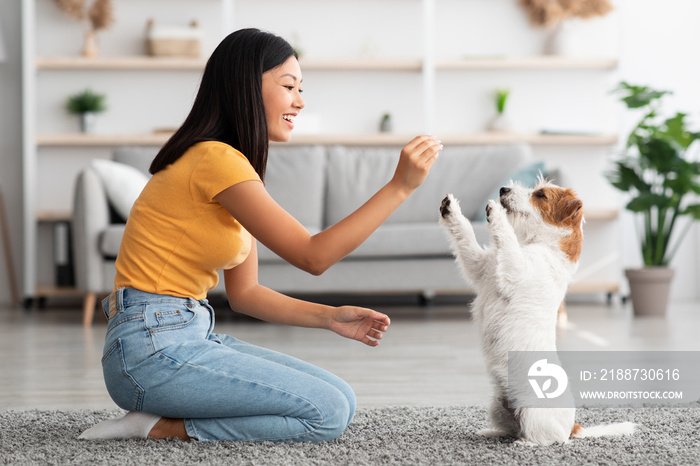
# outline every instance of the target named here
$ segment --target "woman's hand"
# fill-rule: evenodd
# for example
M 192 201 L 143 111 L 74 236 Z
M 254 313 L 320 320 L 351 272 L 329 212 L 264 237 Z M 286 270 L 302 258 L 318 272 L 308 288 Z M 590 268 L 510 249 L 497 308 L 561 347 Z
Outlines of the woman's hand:
M 334 308 L 330 314 L 330 321 L 328 325 L 329 329 L 344 337 L 356 340 L 372 347 L 379 345 L 379 341 L 390 324 L 390 320 L 387 315 L 365 308 L 350 306 L 341 306 L 343 307 Z
M 417 188 L 425 179 L 443 147 L 440 141 L 432 136 L 418 136 L 406 145 L 402 150 L 400 154 L 400 158 L 392 181 L 411 192 Z

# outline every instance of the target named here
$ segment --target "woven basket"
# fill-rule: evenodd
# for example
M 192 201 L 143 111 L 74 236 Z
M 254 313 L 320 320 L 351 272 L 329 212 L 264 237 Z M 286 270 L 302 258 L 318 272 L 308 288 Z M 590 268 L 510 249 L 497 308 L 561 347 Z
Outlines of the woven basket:
M 201 51 L 201 32 L 196 21 L 192 21 L 188 27 L 156 27 L 153 20 L 149 20 L 147 24 L 146 46 L 147 52 L 150 56 L 165 57 L 176 57 L 199 58 Z
M 185 57 L 198 58 L 200 55 L 200 41 L 197 39 L 149 39 L 147 41 L 147 48 L 149 55 L 154 56 L 179 57 Z

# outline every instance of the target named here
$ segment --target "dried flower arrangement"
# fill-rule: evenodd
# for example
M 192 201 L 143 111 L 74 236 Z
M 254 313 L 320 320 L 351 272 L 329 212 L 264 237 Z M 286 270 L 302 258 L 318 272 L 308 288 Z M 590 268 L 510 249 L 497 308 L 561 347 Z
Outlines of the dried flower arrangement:
M 519 4 L 526 9 L 531 23 L 537 27 L 550 27 L 570 17 L 578 17 L 586 19 L 596 16 L 603 16 L 612 11 L 613 7 L 609 0 L 519 0 Z
M 101 30 L 108 29 L 114 22 L 113 8 L 111 0 L 94 0 L 90 6 L 83 0 L 54 0 L 59 9 L 69 16 L 80 21 L 83 25 L 85 41 L 82 52 L 83 56 L 89 57 L 93 57 L 97 56 L 98 52 L 96 41 L 96 31 Z

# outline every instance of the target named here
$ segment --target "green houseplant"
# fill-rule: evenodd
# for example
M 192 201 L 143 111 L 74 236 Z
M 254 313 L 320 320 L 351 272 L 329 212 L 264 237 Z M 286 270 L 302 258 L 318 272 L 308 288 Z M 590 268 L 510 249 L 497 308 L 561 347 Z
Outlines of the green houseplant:
M 96 93 L 89 89 L 85 90 L 73 95 L 69 96 L 66 102 L 66 108 L 69 113 L 75 114 L 80 117 L 81 127 L 82 132 L 87 133 L 93 132 L 94 126 L 95 115 L 106 110 L 106 95 Z
M 693 194 L 700 194 L 700 162 L 689 160 L 687 156 L 689 146 L 700 137 L 700 133 L 687 129 L 686 114 L 679 112 L 668 118 L 659 115 L 660 101 L 670 91 L 658 91 L 645 86 L 632 85 L 622 81 L 615 90 L 627 108 L 641 111 L 643 117 L 631 131 L 626 142 L 625 155 L 614 163 L 614 168 L 606 175 L 614 187 L 628 194 L 630 198 L 625 208 L 641 217 L 641 252 L 645 268 L 641 270 L 627 270 L 635 314 L 664 314 L 668 298 L 668 289 L 657 288 L 650 280 L 657 275 L 665 276 L 669 286 L 673 272 L 668 266 L 675 253 L 692 225 L 692 221 L 700 219 L 700 204 L 692 202 Z M 643 278 L 642 290 L 635 290 L 634 278 Z M 680 221 L 684 216 L 686 221 L 681 230 L 677 232 Z M 652 303 L 653 298 L 661 298 L 663 303 Z M 642 309 L 642 304 L 650 304 L 651 310 Z
M 496 114 L 487 127 L 491 131 L 509 131 L 511 128 L 511 124 L 505 114 L 506 104 L 511 91 L 508 89 L 495 89 L 493 93 L 493 101 L 495 106 Z

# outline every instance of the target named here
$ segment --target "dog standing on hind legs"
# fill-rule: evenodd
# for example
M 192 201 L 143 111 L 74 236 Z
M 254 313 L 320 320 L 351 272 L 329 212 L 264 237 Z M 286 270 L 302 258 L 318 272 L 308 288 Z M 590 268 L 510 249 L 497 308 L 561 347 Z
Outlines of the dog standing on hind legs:
M 483 353 L 495 393 L 489 412 L 493 429 L 479 433 L 491 436 L 516 436 L 522 444 L 547 445 L 566 442 L 573 437 L 631 434 L 635 424 L 625 423 L 585 428 L 575 423 L 575 408 L 538 408 L 522 406 L 517 394 L 508 391 L 508 351 L 556 351 L 556 330 L 558 309 L 563 301 L 569 281 L 576 270 L 582 246 L 583 207 L 573 190 L 561 188 L 541 178 L 533 189 L 516 184 L 501 188 L 498 200 L 490 200 L 486 208 L 488 227 L 492 237 L 492 245 L 484 249 L 478 244 L 471 223 L 462 214 L 457 200 L 451 194 L 444 197 L 440 209 L 440 223 L 447 231 L 453 252 L 465 278 L 475 287 L 476 297 L 472 305 L 472 315 L 479 328 Z

